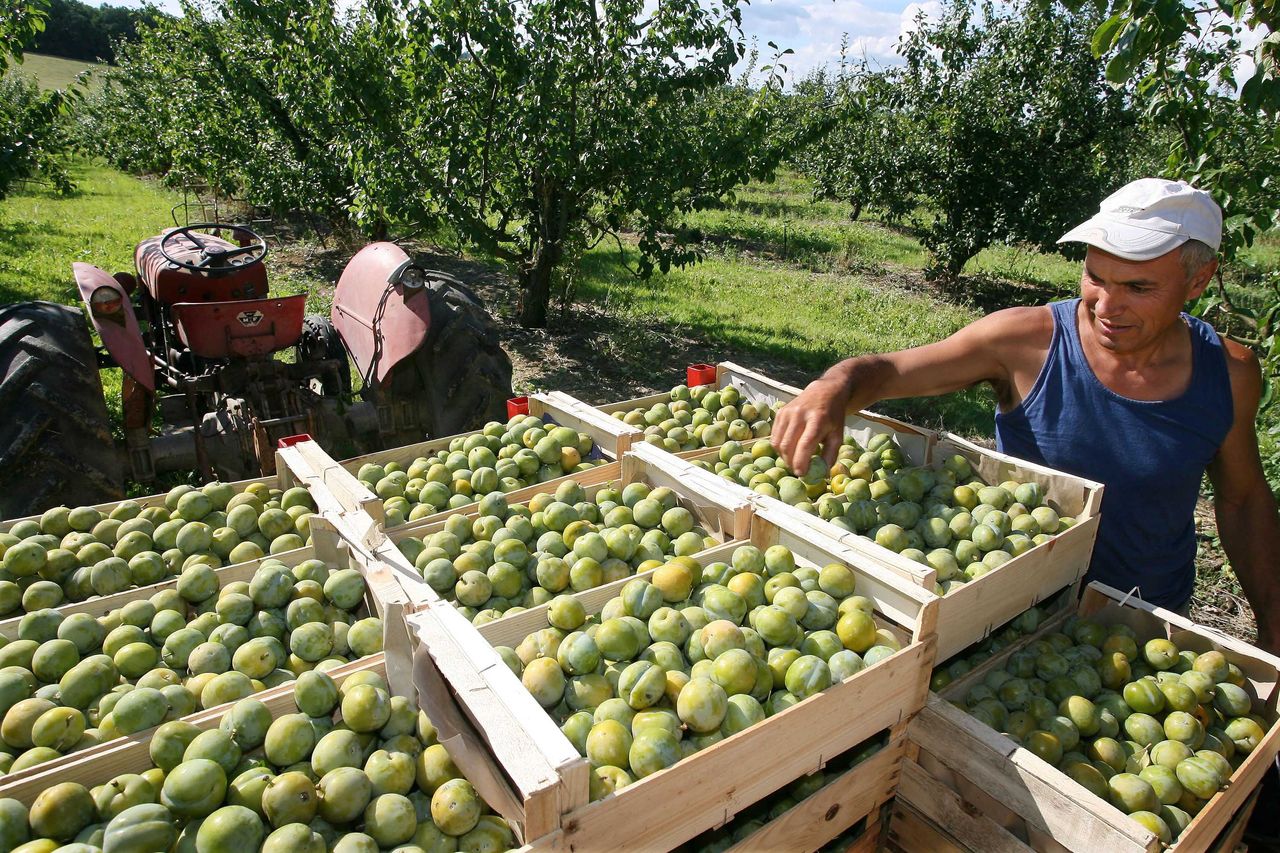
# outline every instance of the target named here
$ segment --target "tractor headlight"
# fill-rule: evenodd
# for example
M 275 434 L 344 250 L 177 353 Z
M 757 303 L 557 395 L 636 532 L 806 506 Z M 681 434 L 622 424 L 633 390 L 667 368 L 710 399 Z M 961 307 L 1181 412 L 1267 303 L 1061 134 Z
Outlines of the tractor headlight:
M 123 300 L 119 291 L 112 287 L 104 285 L 94 290 L 90 298 L 90 307 L 94 316 L 117 320 L 121 313 Z

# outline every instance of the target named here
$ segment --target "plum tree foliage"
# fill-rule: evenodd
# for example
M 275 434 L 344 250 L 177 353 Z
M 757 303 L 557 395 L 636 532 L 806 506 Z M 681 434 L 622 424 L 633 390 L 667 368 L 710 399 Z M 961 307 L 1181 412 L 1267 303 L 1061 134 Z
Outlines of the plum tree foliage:
M 352 6 L 325 0 L 210 0 L 145 33 L 138 46 L 122 46 L 120 66 L 95 112 L 113 158 L 123 165 L 196 175 L 280 209 L 298 208 L 353 222 L 374 237 L 386 236 L 392 228 L 444 224 L 472 247 L 509 264 L 520 286 L 520 322 L 544 326 L 554 282 L 581 252 L 612 235 L 635 241 L 641 275 L 694 259 L 696 249 L 678 240 L 682 215 L 713 203 L 746 179 L 766 175 L 783 152 L 768 139 L 780 94 L 779 77 L 767 68 L 764 84 L 747 85 L 732 75 L 748 49 L 741 28 L 741 0 L 667 0 L 651 9 L 641 0 L 457 0 L 443 4 L 405 0 L 365 0 Z
M 1070 226 L 1089 215 L 1126 170 L 1136 133 L 1136 118 L 1124 94 L 1105 84 L 1102 63 L 1091 54 L 1090 39 L 1099 19 L 1097 12 L 1026 3 L 1009 6 L 955 0 L 933 21 L 920 19 L 898 48 L 904 64 L 875 71 L 865 63 L 843 64 L 835 75 L 811 79 L 806 85 L 823 89 L 834 126 L 800 158 L 822 193 L 850 201 L 856 210 L 872 205 L 894 219 L 911 217 L 932 257 L 927 274 L 953 282 L 968 259 L 993 242 L 1020 242 L 1048 248 Z

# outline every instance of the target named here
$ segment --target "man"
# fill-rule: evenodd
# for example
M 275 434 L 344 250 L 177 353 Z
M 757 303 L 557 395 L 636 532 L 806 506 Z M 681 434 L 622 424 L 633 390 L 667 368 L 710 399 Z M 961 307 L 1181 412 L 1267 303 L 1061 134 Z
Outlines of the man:
M 836 364 L 778 413 L 772 441 L 794 470 L 803 470 L 820 445 L 827 462 L 834 462 L 845 416 L 882 400 L 943 394 L 988 381 L 997 394 L 996 435 L 1000 451 L 1104 483 L 1101 524 L 1088 577 L 1126 591 L 1136 587 L 1144 600 L 1186 612 L 1194 586 L 1194 510 L 1202 475 L 1209 472 L 1222 544 L 1255 612 L 1259 646 L 1280 653 L 1280 517 L 1260 463 L 1254 424 L 1262 387 L 1258 362 L 1249 349 L 1220 337 L 1205 323 L 1182 313 L 1184 304 L 1202 294 L 1216 270 L 1222 213 L 1207 193 L 1178 182 L 1143 178 L 1124 187 L 1103 201 L 1099 213 L 1059 240 L 1088 243 L 1079 298 L 1042 307 L 1006 309 L 982 318 L 941 342 L 893 353 L 856 357 Z

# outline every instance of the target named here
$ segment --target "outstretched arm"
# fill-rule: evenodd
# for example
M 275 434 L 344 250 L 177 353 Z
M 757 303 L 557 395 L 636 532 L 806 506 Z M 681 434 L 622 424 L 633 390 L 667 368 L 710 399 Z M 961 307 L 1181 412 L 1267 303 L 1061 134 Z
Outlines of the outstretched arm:
M 897 352 L 851 358 L 836 364 L 780 410 L 772 432 L 772 443 L 792 470 L 804 471 L 820 444 L 828 463 L 834 463 L 842 438 L 845 416 L 885 399 L 936 395 L 953 392 L 987 380 L 1001 386 L 1010 384 L 1013 364 L 1044 335 L 1046 319 L 1051 335 L 1052 321 L 1045 308 L 1017 308 L 996 312 L 963 328 L 943 341 Z
M 1280 655 L 1280 520 L 1274 498 L 1262 468 L 1257 444 L 1255 420 L 1261 393 L 1261 377 L 1257 359 L 1248 349 L 1232 342 L 1226 342 L 1235 412 L 1233 426 L 1208 471 L 1214 490 L 1215 515 L 1222 545 L 1253 609 L 1258 631 L 1258 646 Z

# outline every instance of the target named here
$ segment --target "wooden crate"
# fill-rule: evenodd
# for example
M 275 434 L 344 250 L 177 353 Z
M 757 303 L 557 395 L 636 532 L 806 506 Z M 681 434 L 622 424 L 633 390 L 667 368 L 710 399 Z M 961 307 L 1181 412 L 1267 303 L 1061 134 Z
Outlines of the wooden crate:
M 385 596 L 376 585 L 383 578 L 366 570 L 367 563 L 353 559 L 350 547 L 343 534 L 323 515 L 313 516 L 312 543 L 301 548 L 215 569 L 221 589 L 232 583 L 251 580 L 263 563 L 271 560 L 278 561 L 290 568 L 311 559 L 319 559 L 328 564 L 361 570 L 366 577 L 367 587 L 366 604 L 369 612 L 378 615 L 382 614 L 380 595 Z M 101 617 L 133 601 L 145 600 L 164 590 L 176 588 L 179 579 L 176 575 L 158 583 L 142 587 L 137 587 L 107 596 L 97 596 L 78 602 L 69 602 L 53 608 L 65 616 L 80 613 Z M 0 636 L 7 640 L 16 639 L 19 625 L 23 616 L 19 615 L 0 620 Z
M 632 453 L 625 454 L 620 462 L 598 467 L 573 478 L 583 486 L 589 498 L 606 487 L 642 482 L 654 488 L 663 486 L 671 488 L 709 534 L 722 542 L 745 539 L 749 534 L 752 512 L 751 507 L 744 501 L 722 495 L 720 491 L 691 488 L 690 482 L 706 484 L 705 472 L 666 453 Z M 442 599 L 422 581 L 421 574 L 398 549 L 398 543 L 409 537 L 423 538 L 443 529 L 448 515 L 463 514 L 474 519 L 478 511 L 472 506 L 438 516 L 431 516 L 387 531 L 367 530 L 363 536 L 351 534 L 365 551 L 385 563 L 403 583 L 408 599 L 418 607 Z M 562 481 L 556 480 L 506 494 L 509 504 L 524 502 L 539 494 L 554 492 Z
M 946 688 L 940 696 L 931 694 L 927 706 L 909 726 L 909 738 L 919 751 L 915 766 L 904 769 L 901 796 L 906 804 L 931 821 L 946 826 L 973 849 L 986 849 L 984 838 L 1005 838 L 993 826 L 1035 851 L 1056 851 L 1136 853 L 1161 849 L 1156 836 L 1043 760 L 950 704 L 946 699 L 958 699 L 993 669 L 1002 668 L 1016 649 L 1009 647 Z M 1204 851 L 1242 811 L 1280 749 L 1280 724 L 1277 720 L 1277 681 L 1280 676 L 1280 659 L 1179 616 L 1095 583 L 1087 588 L 1082 601 L 1050 618 L 1033 637 L 1058 630 L 1074 612 L 1105 624 L 1128 624 L 1140 637 L 1169 636 L 1180 648 L 1197 651 L 1220 650 L 1245 673 L 1260 700 L 1254 709 L 1272 723 L 1264 739 L 1234 773 L 1228 786 L 1213 797 L 1187 828 L 1174 850 Z M 971 821 L 952 820 L 956 808 L 969 814 Z M 938 797 L 938 787 L 949 789 L 953 796 Z
M 41 764 L 20 773 L 0 777 L 0 797 L 17 799 L 29 807 L 40 793 L 53 784 L 75 782 L 91 788 L 124 773 L 142 773 L 152 767 L 149 751 L 153 729 L 122 737 L 89 749 L 74 753 L 61 759 Z M 293 682 L 255 694 L 254 698 L 264 703 L 274 717 L 296 711 L 293 699 Z M 375 654 L 335 668 L 327 673 L 339 684 L 350 675 L 361 671 L 370 670 L 387 675 L 382 654 Z M 234 703 L 228 703 L 181 718 L 204 730 L 215 728 Z
M 232 484 L 240 494 L 249 484 L 262 483 L 282 490 L 298 486 L 307 488 L 317 506 L 317 514 L 312 516 L 313 521 L 335 516 L 341 512 L 341 506 L 331 490 L 315 476 L 311 456 L 320 449 L 312 440 L 280 449 L 276 452 L 277 472 L 274 476 L 239 481 Z M 145 587 L 138 587 L 105 597 L 96 596 L 85 601 L 64 603 L 55 609 L 67 615 L 83 612 L 98 616 L 131 601 L 149 597 L 156 592 L 176 585 L 176 577 Z M 251 578 L 265 557 L 216 569 L 222 584 Z M 292 566 L 315 556 L 309 545 L 270 556 Z M 0 620 L 0 636 L 12 639 L 16 637 L 17 625 L 23 614 Z M 134 499 L 143 507 L 164 504 L 165 493 Z M 0 532 L 6 531 L 19 522 L 28 520 L 39 521 L 40 516 L 36 515 L 0 522 Z M 108 513 L 121 502 L 95 505 L 101 512 Z
M 1046 503 L 1065 515 L 1077 518 L 1076 525 L 975 580 L 960 585 L 939 599 L 938 662 L 942 662 L 982 639 L 1024 611 L 1083 578 L 1088 569 L 1097 532 L 1103 485 L 995 452 L 946 433 L 933 446 L 933 464 L 958 454 L 969 460 L 977 476 L 992 485 L 1009 479 L 1038 482 L 1045 491 Z M 834 539 L 909 582 L 931 592 L 936 588 L 936 572 L 930 567 L 908 559 L 859 534 L 847 532 L 819 518 L 747 489 L 755 506 L 766 506 L 793 519 L 793 523 L 822 539 Z M 924 464 L 922 459 L 903 453 L 912 465 Z
M 545 627 L 545 605 L 474 629 L 450 608 L 431 605 L 409 619 L 423 644 L 415 660 L 430 659 L 443 675 L 483 750 L 473 750 L 470 760 L 493 762 L 512 782 L 512 795 L 531 850 L 594 850 L 611 848 L 624 838 L 629 850 L 666 850 L 730 819 L 734 814 L 796 778 L 822 768 L 827 760 L 887 728 L 895 741 L 925 699 L 933 658 L 937 600 L 918 588 L 903 584 L 879 567 L 862 563 L 854 552 L 834 542 L 815 544 L 788 527 L 787 520 L 758 513 L 751 523 L 751 543 L 763 548 L 780 543 L 792 549 L 799 565 L 822 565 L 837 561 L 850 566 L 858 576 L 858 593 L 876 601 L 880 624 L 893 630 L 904 643 L 901 651 L 764 721 L 594 804 L 587 801 L 587 765 L 550 718 L 532 699 L 492 647 L 516 643 L 535 627 Z M 588 613 L 598 613 L 624 582 L 578 594 Z M 519 728 L 490 727 L 482 718 L 487 715 L 520 721 Z M 695 558 L 704 563 L 730 556 L 732 543 Z
M 909 759 L 903 764 L 897 797 L 892 802 L 883 849 L 895 853 L 914 853 L 926 850 L 941 853 L 1033 853 L 1037 850 L 1051 849 L 1057 851 L 1065 849 L 1048 838 L 1039 835 L 1037 848 L 1030 846 L 1013 833 L 964 800 L 953 790 L 932 777 L 913 760 Z M 1246 802 L 1208 847 L 1202 848 L 1213 853 L 1234 853 L 1241 842 L 1249 819 L 1260 798 L 1261 789 L 1255 789 Z
M 312 558 L 340 568 L 356 568 L 365 577 L 366 587 L 362 609 L 356 615 L 375 615 L 383 619 L 384 645 L 390 643 L 396 652 L 394 659 L 399 662 L 407 662 L 399 636 L 403 632 L 403 593 L 386 566 L 352 548 L 337 529 L 321 516 L 316 516 L 313 545 L 287 552 L 277 558 L 290 567 Z M 0 797 L 12 785 L 20 785 L 32 777 L 46 778 L 46 772 L 116 749 L 123 741 L 146 740 L 155 729 L 149 729 L 70 754 L 18 772 L 0 776 Z M 148 599 L 158 591 L 177 587 L 175 578 L 164 582 L 57 608 L 64 615 L 84 613 L 100 617 L 130 602 Z M 216 570 L 220 589 L 233 582 L 250 581 L 266 558 Z M 0 621 L 0 636 L 15 640 L 21 617 Z M 397 676 L 401 695 L 412 696 L 410 684 L 401 669 L 387 676 Z M 217 708 L 198 712 L 187 719 L 213 712 Z M 257 693 L 254 698 L 261 698 L 266 693 Z M 283 686 L 291 691 L 291 684 Z M 345 665 L 353 666 L 358 660 Z
M 336 495 L 341 511 L 348 512 L 363 510 L 379 524 L 384 522 L 382 501 L 354 476 L 367 463 L 383 464 L 394 462 L 406 468 L 417 458 L 437 453 L 447 448 L 454 440 L 478 434 L 480 429 L 466 433 L 434 439 L 355 457 L 338 463 L 320 453 L 311 452 L 310 469 L 319 473 L 319 480 Z M 549 423 L 572 428 L 591 437 L 599 454 L 596 458 L 616 461 L 630 445 L 630 427 L 599 415 L 591 406 L 566 395 L 557 393 L 529 395 L 529 413 Z M 588 473 L 572 474 L 536 486 L 544 488 L 550 484 L 552 488 L 568 479 L 580 479 Z M 457 510 L 446 510 L 417 521 L 428 521 L 445 518 Z

